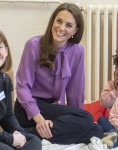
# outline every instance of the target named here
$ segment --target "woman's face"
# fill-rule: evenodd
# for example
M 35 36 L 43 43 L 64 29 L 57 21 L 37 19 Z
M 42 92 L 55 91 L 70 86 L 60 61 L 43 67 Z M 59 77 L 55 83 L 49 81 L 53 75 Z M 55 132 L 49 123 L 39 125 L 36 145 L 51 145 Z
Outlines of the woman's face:
M 68 40 L 69 39 L 75 34 L 77 30 L 76 23 L 76 22 L 72 14 L 66 10 L 62 10 L 64 11 L 60 11 L 55 18 L 54 21 L 52 28 L 52 30 L 53 42 L 54 46 L 59 47 L 61 47 L 65 45 Z
M 8 50 L 6 46 L 5 48 L 5 44 L 3 42 L 1 43 L 0 44 L 0 68 L 4 63 L 5 62 L 7 55 L 8 57 Z

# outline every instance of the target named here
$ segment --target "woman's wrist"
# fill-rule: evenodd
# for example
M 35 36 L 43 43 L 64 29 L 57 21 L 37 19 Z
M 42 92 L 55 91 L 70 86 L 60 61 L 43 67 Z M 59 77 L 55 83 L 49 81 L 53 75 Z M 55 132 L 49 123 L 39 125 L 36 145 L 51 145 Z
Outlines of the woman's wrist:
M 34 120 L 36 124 L 40 122 L 42 122 L 40 121 L 45 119 L 43 117 L 40 113 L 36 115 L 33 117 L 33 121 Z

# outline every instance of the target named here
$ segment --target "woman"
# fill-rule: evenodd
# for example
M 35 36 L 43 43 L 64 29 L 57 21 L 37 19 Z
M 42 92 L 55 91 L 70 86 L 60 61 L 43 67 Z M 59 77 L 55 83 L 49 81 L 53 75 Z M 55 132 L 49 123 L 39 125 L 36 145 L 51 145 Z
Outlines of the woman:
M 90 139 L 93 135 L 100 138 L 103 137 L 103 130 L 98 124 L 94 124 L 92 116 L 86 111 L 82 110 L 83 106 L 84 98 L 84 50 L 82 46 L 78 44 L 81 40 L 83 33 L 84 24 L 83 17 L 81 11 L 77 5 L 68 3 L 64 3 L 56 8 L 51 17 L 45 33 L 43 36 L 39 36 L 31 38 L 26 42 L 24 50 L 17 73 L 16 78 L 17 84 L 16 88 L 17 94 L 17 99 L 15 105 L 15 114 L 21 126 L 25 128 L 29 128 L 30 132 L 35 134 L 41 138 L 47 139 L 53 143 L 69 144 L 76 143 L 89 143 Z M 67 106 L 65 106 L 65 93 L 67 98 Z
M 41 141 L 35 136 L 30 134 L 26 134 L 23 129 L 24 128 L 21 128 L 14 115 L 12 109 L 12 98 L 11 94 L 12 90 L 12 85 L 10 77 L 5 73 L 4 72 L 4 71 L 8 71 L 12 66 L 12 61 L 11 57 L 10 50 L 7 40 L 4 34 L 0 31 L 0 126 L 2 126 L 3 130 L 4 131 L 0 131 L 0 150 L 18 150 L 16 149 L 23 150 L 41 150 Z

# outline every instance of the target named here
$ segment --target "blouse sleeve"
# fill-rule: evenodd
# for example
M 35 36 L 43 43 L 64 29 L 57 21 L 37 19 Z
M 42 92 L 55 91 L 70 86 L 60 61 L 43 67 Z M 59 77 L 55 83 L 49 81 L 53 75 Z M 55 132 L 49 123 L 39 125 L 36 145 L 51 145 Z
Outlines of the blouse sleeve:
M 24 108 L 27 114 L 28 118 L 29 119 L 30 119 L 34 116 L 40 112 L 40 111 L 37 105 L 36 101 L 32 96 L 31 89 L 33 85 L 34 81 L 34 76 L 35 72 L 36 62 L 37 61 L 36 57 L 38 54 L 36 53 L 37 49 L 36 45 L 35 40 L 28 40 L 30 41 L 26 42 L 25 46 L 21 59 L 19 67 L 17 72 L 16 79 L 17 84 L 16 87 L 17 96 L 18 100 L 23 108 Z
M 79 108 L 83 108 L 84 97 L 85 81 L 84 66 L 84 51 L 83 47 L 79 46 L 79 49 L 77 49 L 77 54 L 76 52 L 75 57 L 76 63 L 74 65 L 74 70 L 73 68 L 71 79 L 70 79 L 68 84 L 67 87 L 66 95 L 67 99 L 67 104 L 71 106 L 73 106 Z
M 114 85 L 114 81 L 110 80 L 112 81 L 108 81 L 107 85 L 105 86 L 101 93 L 101 99 L 100 97 L 101 105 L 106 108 L 111 108 L 113 105 L 115 101 L 118 96 L 118 93 L 115 89 Z

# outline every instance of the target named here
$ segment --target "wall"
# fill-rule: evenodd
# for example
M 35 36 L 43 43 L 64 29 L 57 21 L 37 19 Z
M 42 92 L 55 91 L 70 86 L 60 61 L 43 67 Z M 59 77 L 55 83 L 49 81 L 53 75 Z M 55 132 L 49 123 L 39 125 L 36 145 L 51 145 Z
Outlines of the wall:
M 77 2 L 83 5 L 113 5 L 118 4 L 118 1 L 116 0 L 78 0 L 75 2 Z

